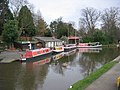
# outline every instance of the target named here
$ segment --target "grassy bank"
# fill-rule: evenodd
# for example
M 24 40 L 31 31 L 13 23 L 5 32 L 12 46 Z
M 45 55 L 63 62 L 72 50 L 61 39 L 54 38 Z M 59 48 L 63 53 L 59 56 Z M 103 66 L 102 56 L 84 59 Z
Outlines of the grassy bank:
M 110 62 L 104 65 L 99 69 L 94 72 L 84 79 L 79 81 L 72 85 L 72 88 L 67 89 L 70 90 L 83 90 L 94 81 L 107 71 L 114 66 L 117 62 L 113 61 Z

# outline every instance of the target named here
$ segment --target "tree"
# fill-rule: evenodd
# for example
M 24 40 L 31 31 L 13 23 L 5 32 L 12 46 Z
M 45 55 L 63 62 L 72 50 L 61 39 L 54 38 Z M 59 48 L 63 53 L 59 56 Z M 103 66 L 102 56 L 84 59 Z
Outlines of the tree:
M 53 37 L 54 36 L 57 38 L 61 38 L 63 36 L 68 36 L 68 24 L 63 22 L 61 19 L 57 19 L 56 21 L 51 22 L 50 27 L 50 29 Z
M 117 42 L 120 38 L 119 34 L 120 35 L 119 25 L 120 21 L 120 14 L 119 10 L 120 10 L 119 8 L 112 7 L 109 9 L 105 9 L 104 12 L 101 17 L 102 23 L 102 30 L 104 30 L 104 31 L 110 40 L 109 44 L 110 43 L 114 43 Z
M 35 27 L 33 22 L 33 18 L 31 13 L 27 6 L 26 5 L 21 8 L 18 18 L 20 31 L 19 29 L 19 31 L 21 36 L 30 37 L 34 36 L 36 33 Z
M 67 36 L 68 32 L 68 28 L 67 23 L 65 23 L 61 21 L 59 21 L 57 27 L 57 31 L 56 32 L 57 38 L 61 38 L 63 36 Z
M 49 28 L 47 28 L 45 34 L 46 37 L 52 37 L 51 32 Z
M 15 20 L 8 20 L 10 21 L 6 21 L 8 22 L 4 24 L 4 30 L 2 34 L 3 40 L 9 48 L 9 46 L 12 47 L 14 42 L 15 41 L 18 39 L 18 22 Z
M 13 16 L 8 6 L 9 2 L 8 4 L 8 0 L 2 0 L 0 3 L 0 35 L 1 35 L 4 28 L 4 24 L 8 21 L 6 20 L 9 20 L 13 19 Z
M 95 30 L 96 25 L 98 20 L 100 16 L 100 11 L 99 13 L 96 9 L 92 8 L 84 8 L 86 9 L 82 9 L 82 15 L 81 13 L 82 17 L 80 18 L 80 22 L 84 24 L 85 26 L 85 28 L 88 34 L 91 35 L 92 35 Z
M 54 21 L 50 23 L 50 31 L 52 36 L 56 36 L 56 34 L 58 23 L 57 21 Z
M 33 19 L 35 27 L 37 26 L 39 22 L 38 22 L 42 17 L 40 10 L 38 10 L 37 13 L 33 13 Z
M 108 44 L 108 42 L 106 41 L 108 41 L 106 36 L 104 32 L 101 30 L 97 29 L 93 34 L 93 41 L 95 42 L 99 42 L 103 44 Z
M 75 30 L 73 26 L 74 26 L 73 23 L 74 22 L 67 23 L 62 21 L 62 18 L 58 18 L 58 19 L 50 23 L 50 28 L 52 35 L 58 38 L 61 38 L 63 36 L 71 36 L 69 35 L 74 36 L 75 34 Z
M 72 22 L 68 22 L 70 23 L 67 23 L 68 31 L 68 37 L 71 36 L 75 36 L 75 32 L 74 25 L 76 23 Z
M 37 15 L 35 15 L 36 17 L 35 16 L 36 20 L 34 20 L 36 26 L 37 32 L 37 34 L 35 35 L 41 36 L 45 36 L 45 34 L 47 30 L 47 25 L 42 16 L 41 15 L 40 11 L 39 12 L 38 10 Z
M 41 36 L 45 36 L 45 33 L 47 29 L 47 25 L 45 21 L 41 18 L 38 22 L 40 23 L 37 25 L 37 35 Z
M 79 32 L 79 36 L 83 38 L 85 37 L 87 33 L 85 25 L 85 23 L 81 21 L 79 23 L 79 27 L 80 27 L 78 31 Z
M 22 6 L 27 5 L 28 5 L 28 1 L 26 0 L 9 0 L 10 5 L 10 9 L 11 9 L 15 18 L 17 18 L 17 17 Z

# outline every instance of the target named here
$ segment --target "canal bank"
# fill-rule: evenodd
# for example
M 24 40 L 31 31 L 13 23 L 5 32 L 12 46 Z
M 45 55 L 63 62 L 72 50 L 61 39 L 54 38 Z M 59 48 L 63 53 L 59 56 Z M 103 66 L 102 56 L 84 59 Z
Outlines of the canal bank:
M 114 59 L 114 60 L 109 63 L 104 65 L 103 67 L 96 71 L 94 72 L 96 73 L 93 73 L 84 79 L 79 81 L 73 85 L 69 87 L 71 88 L 68 90 L 117 90 L 116 81 L 117 77 L 120 76 L 120 68 L 119 70 L 120 66 L 120 63 L 117 62 L 120 62 L 120 56 L 118 56 L 118 57 Z M 102 68 L 103 70 L 108 67 L 105 66 L 108 66 L 109 67 L 108 70 L 112 65 L 113 67 L 105 73 L 99 77 L 96 77 L 98 76 L 94 74 L 100 74 L 97 72 L 103 73 Z M 84 88 L 87 87 L 86 89 Z M 91 81 L 91 85 L 90 83 Z M 118 63 L 115 63 L 116 62 Z M 83 85 L 85 86 L 82 86 Z
M 114 66 L 108 71 L 95 81 L 84 90 L 117 90 L 116 81 L 117 77 L 120 76 L 120 60 L 120 56 L 117 57 L 117 58 L 112 61 L 116 61 L 119 62 L 119 63 L 118 63 Z
M 20 52 L 16 50 L 17 51 L 4 51 L 0 53 L 0 63 L 11 63 L 20 59 L 20 53 L 24 53 L 22 52 Z

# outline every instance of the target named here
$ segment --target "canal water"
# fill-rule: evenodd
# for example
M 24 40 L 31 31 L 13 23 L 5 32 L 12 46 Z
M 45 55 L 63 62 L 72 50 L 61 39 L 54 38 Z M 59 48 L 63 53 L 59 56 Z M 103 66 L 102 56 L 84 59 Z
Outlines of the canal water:
M 109 62 L 119 55 L 120 55 L 120 50 L 117 48 L 106 48 L 92 49 L 88 49 L 83 48 L 79 49 L 76 49 L 69 52 L 64 52 L 54 55 L 50 57 L 45 57 L 45 59 L 36 61 L 34 62 L 20 63 L 22 62 L 16 62 L 9 64 L 0 64 L 0 90 L 66 90 L 70 87 L 69 86 L 73 84 L 79 80 L 81 80 L 87 76 L 92 72 L 96 70 L 106 63 Z

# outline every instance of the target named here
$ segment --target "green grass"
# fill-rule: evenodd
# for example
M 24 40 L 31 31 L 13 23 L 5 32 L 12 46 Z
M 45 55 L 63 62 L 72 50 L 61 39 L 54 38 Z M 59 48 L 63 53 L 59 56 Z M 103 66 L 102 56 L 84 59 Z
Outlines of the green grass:
M 92 73 L 87 77 L 84 79 L 79 81 L 74 84 L 73 84 L 71 89 L 69 88 L 68 90 L 83 90 L 94 81 L 100 77 L 100 76 L 106 72 L 116 64 L 118 62 L 112 61 L 104 65 L 99 69 Z

